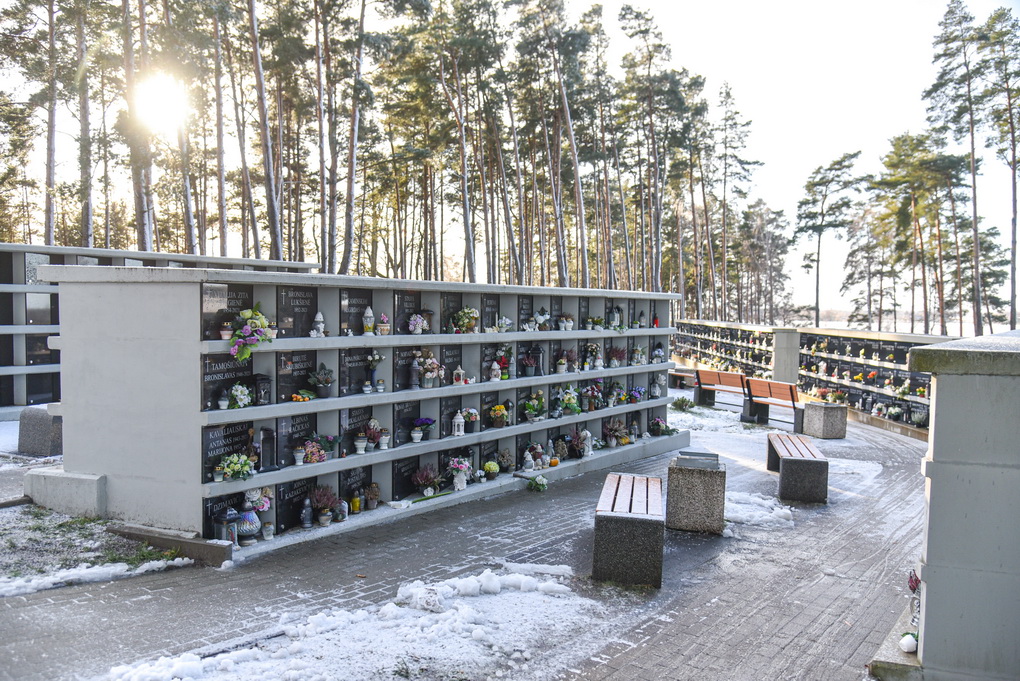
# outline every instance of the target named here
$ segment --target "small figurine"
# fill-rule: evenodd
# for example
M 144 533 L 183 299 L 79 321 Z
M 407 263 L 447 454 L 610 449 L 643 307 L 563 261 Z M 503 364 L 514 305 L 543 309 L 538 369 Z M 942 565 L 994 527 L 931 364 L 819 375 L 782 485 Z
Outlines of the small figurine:
M 502 373 L 499 363 L 494 361 L 491 366 L 489 371 L 490 381 L 499 381 Z
M 535 466 L 535 462 L 530 452 L 525 452 L 524 457 L 524 462 L 523 469 L 526 471 L 534 470 Z
M 604 361 L 600 353 L 595 357 L 594 368 L 596 370 L 602 370 L 604 367 Z
M 593 455 L 592 435 L 586 428 L 579 433 L 579 438 L 583 441 L 582 458 Z
M 321 312 L 317 312 L 313 322 L 313 329 L 309 332 L 309 336 L 315 338 L 321 338 L 325 337 L 325 325 L 324 318 Z

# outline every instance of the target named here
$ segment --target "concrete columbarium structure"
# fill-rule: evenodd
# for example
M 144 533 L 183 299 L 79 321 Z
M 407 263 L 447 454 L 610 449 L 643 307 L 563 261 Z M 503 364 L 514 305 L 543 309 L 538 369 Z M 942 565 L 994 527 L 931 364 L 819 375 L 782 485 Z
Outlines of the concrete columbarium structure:
M 645 430 L 652 419 L 665 416 L 668 396 L 528 422 L 518 408 L 538 389 L 550 396 L 569 385 L 577 389 L 601 380 L 625 389 L 650 385 L 674 365 L 668 361 L 556 374 L 554 365 L 560 353 L 590 343 L 632 351 L 668 342 L 670 294 L 409 281 L 323 275 L 195 269 L 88 267 L 41 267 L 40 276 L 60 283 L 62 314 L 60 336 L 50 341 L 64 356 L 61 374 L 62 403 L 50 407 L 64 418 L 64 466 L 32 470 L 26 477 L 26 492 L 41 505 L 212 538 L 212 518 L 226 506 L 241 508 L 246 490 L 269 488 L 273 506 L 260 518 L 274 526 L 278 537 L 265 545 L 284 544 L 300 517 L 300 503 L 315 485 L 329 485 L 345 500 L 376 483 L 382 500 L 396 503 L 354 515 L 351 520 L 415 512 L 526 486 L 528 481 L 508 474 L 424 504 L 409 504 L 418 493 L 411 476 L 426 464 L 444 472 L 451 457 L 470 457 L 475 470 L 508 449 L 520 469 L 528 442 L 561 441 L 574 428 L 598 433 L 606 419 L 617 418 Z M 550 479 L 687 447 L 690 434 L 648 437 L 542 471 Z M 536 314 L 584 319 L 618 307 L 626 321 L 659 316 L 661 329 L 639 325 L 622 332 L 575 329 L 496 332 L 497 320 L 508 316 L 519 329 Z M 250 361 L 242 364 L 230 356 L 231 341 L 220 339 L 221 324 L 256 304 L 278 328 L 276 340 L 255 346 Z M 487 368 L 505 351 L 520 366 L 522 357 L 537 357 L 544 364 L 534 377 L 490 379 Z M 248 480 L 218 480 L 215 466 L 226 456 L 255 453 L 259 471 Z M 314 436 L 339 436 L 336 453 L 296 465 L 295 451 Z M 322 364 L 336 375 L 329 398 L 296 399 Z M 433 388 L 422 387 L 412 371 L 424 354 L 433 356 L 448 369 Z M 355 454 L 354 438 L 369 427 L 390 433 L 390 446 Z M 484 416 L 475 431 L 454 436 L 453 415 L 470 407 Z M 450 321 L 464 308 L 479 310 L 478 333 L 454 332 Z M 219 402 L 238 384 L 248 387 L 252 405 L 220 409 Z M 389 335 L 363 335 L 369 306 L 378 322 L 384 314 L 393 328 Z M 426 417 L 435 421 L 434 429 L 419 443 L 410 442 L 411 424 Z M 511 420 L 504 428 L 486 420 L 494 405 L 507 405 Z M 410 334 L 407 321 L 419 312 L 430 319 L 430 331 Z M 320 313 L 326 336 L 312 336 Z M 455 385 L 452 373 L 459 365 L 465 373 Z M 362 389 L 382 382 L 383 392 Z
M 986 337 L 957 340 L 910 351 L 910 369 L 931 372 L 933 409 L 928 453 L 923 463 L 927 516 L 919 574 L 922 581 L 918 658 L 921 667 L 911 674 L 894 677 L 942 681 L 966 679 L 1016 679 L 1020 670 L 1020 503 L 1020 410 L 1020 332 L 1015 331 Z

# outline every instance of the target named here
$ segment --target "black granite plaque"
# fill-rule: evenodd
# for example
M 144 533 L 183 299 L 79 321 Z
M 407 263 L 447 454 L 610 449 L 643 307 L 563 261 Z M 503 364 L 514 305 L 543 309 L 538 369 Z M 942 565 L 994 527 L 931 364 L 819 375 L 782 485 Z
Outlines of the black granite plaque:
M 518 298 L 518 329 L 523 329 L 525 324 L 534 316 L 533 303 L 533 296 L 521 295 Z
M 339 495 L 350 504 L 351 500 L 358 490 L 368 488 L 372 481 L 372 466 L 364 466 L 346 470 L 340 471 L 339 478 Z
M 440 437 L 446 438 L 452 434 L 452 420 L 454 416 L 462 407 L 462 398 L 458 396 L 440 398 Z
M 415 493 L 417 490 L 412 480 L 412 476 L 420 467 L 418 455 L 394 461 L 392 465 L 392 496 L 394 500 L 402 500 Z
M 358 348 L 341 350 L 341 382 L 339 383 L 340 395 L 348 395 L 352 394 L 359 395 L 363 394 L 363 385 L 366 380 L 371 380 L 371 372 L 368 359 L 371 349 Z
M 363 317 L 366 309 L 371 305 L 372 294 L 370 290 L 357 289 L 341 290 L 341 335 L 346 335 L 348 331 L 356 335 L 360 335 L 364 333 Z
M 421 293 L 417 291 L 394 291 L 394 312 L 392 321 L 394 333 L 409 334 L 408 326 L 408 322 L 412 314 L 420 312 L 421 308 Z
M 577 298 L 578 310 L 578 316 L 575 322 L 575 328 L 583 328 L 583 325 L 590 314 L 589 309 L 589 298 L 585 296 L 582 296 Z
M 526 418 L 523 405 L 533 392 L 537 393 L 539 389 L 543 390 L 544 394 L 544 388 L 537 389 L 533 391 L 532 388 L 525 387 L 523 388 L 518 388 L 516 392 L 516 400 L 518 413 L 515 416 L 515 423 L 522 423 L 526 421 Z
M 215 537 L 213 519 L 220 511 L 228 507 L 232 507 L 240 514 L 245 498 L 244 491 L 231 494 L 215 497 L 203 500 L 203 537 L 207 539 L 212 539 Z
M 497 356 L 499 344 L 483 344 L 480 349 L 481 357 L 481 362 L 480 373 L 478 377 L 479 382 L 484 382 L 489 380 L 491 367 Z
M 459 345 L 446 345 L 440 347 L 440 362 L 446 369 L 444 380 L 445 385 L 453 385 L 453 373 L 455 369 L 462 366 L 463 359 L 462 354 L 463 350 L 463 346 Z
M 249 441 L 249 430 L 253 428 L 253 422 L 249 421 L 205 427 L 202 430 L 203 470 L 203 480 L 208 482 L 213 480 L 213 470 L 223 456 L 242 452 L 247 448 Z
M 414 347 L 407 347 L 403 348 L 393 347 L 393 378 L 392 382 L 394 391 L 406 390 L 411 387 L 411 368 L 415 358 L 415 353 L 421 349 Z
M 318 311 L 317 294 L 317 288 L 311 287 L 285 286 L 279 286 L 277 293 L 277 316 L 278 334 L 280 338 L 290 338 L 307 337 L 313 326 L 314 318 Z
M 481 394 L 480 399 L 480 417 L 479 422 L 481 432 L 490 427 L 489 425 L 490 421 L 489 410 L 499 403 L 499 396 L 498 392 L 486 392 Z
M 551 318 L 550 323 L 553 328 L 558 328 L 556 325 L 563 312 L 563 300 L 562 296 L 550 296 L 550 312 Z
M 441 294 L 440 317 L 440 331 L 445 332 L 452 331 L 453 319 L 454 315 L 464 307 L 463 302 L 463 294 L 459 292 L 445 292 Z
M 343 432 L 342 445 L 346 450 L 348 454 L 354 453 L 355 449 L 353 442 L 357 434 L 365 432 L 365 428 L 373 417 L 373 412 L 371 407 L 357 407 L 354 408 L 342 410 L 340 415 L 342 432 Z
M 499 445 L 497 441 L 489 441 L 481 444 L 479 448 L 480 450 L 480 456 L 479 467 L 487 461 L 497 461 Z
M 301 446 L 317 431 L 317 414 L 301 414 L 290 417 L 282 417 L 277 419 L 277 464 L 288 466 L 294 464 L 293 453 L 294 447 Z
M 524 466 L 524 454 L 532 440 L 533 435 L 525 433 L 516 436 L 515 442 L 516 446 L 516 462 L 517 470 L 523 470 Z
M 316 484 L 316 476 L 298 480 L 277 484 L 275 492 L 276 522 L 276 530 L 279 534 L 291 528 L 300 527 L 300 519 L 305 500 Z
M 552 374 L 556 373 L 557 360 L 562 349 L 562 344 L 558 339 L 550 342 L 549 354 L 547 358 L 548 366 L 546 369 L 547 374 Z
M 202 408 L 207 410 L 217 408 L 217 402 L 220 397 L 226 395 L 227 391 L 236 383 L 242 383 L 251 389 L 253 385 L 253 363 L 249 361 L 244 364 L 239 363 L 228 353 L 202 355 L 201 362 L 203 391 L 202 396 Z
M 628 299 L 627 304 L 627 318 L 624 323 L 631 324 L 634 322 L 638 321 L 637 306 L 636 300 L 632 299 Z
M 483 328 L 488 328 L 495 327 L 500 314 L 500 299 L 499 295 L 491 294 L 482 294 L 481 298 L 480 321 Z
M 220 329 L 223 322 L 233 322 L 242 309 L 250 309 L 254 306 L 253 295 L 253 289 L 252 285 L 207 283 L 202 285 L 202 318 L 203 340 L 220 340 Z
M 292 401 L 291 396 L 302 390 L 314 390 L 308 382 L 308 376 L 317 370 L 316 351 L 301 351 L 297 352 L 277 352 L 277 400 L 279 404 Z
M 392 446 L 396 447 L 400 445 L 411 441 L 410 435 L 410 431 L 414 426 L 413 424 L 414 420 L 420 417 L 420 403 L 417 401 L 408 401 L 404 402 L 398 402 L 393 404 L 393 439 Z

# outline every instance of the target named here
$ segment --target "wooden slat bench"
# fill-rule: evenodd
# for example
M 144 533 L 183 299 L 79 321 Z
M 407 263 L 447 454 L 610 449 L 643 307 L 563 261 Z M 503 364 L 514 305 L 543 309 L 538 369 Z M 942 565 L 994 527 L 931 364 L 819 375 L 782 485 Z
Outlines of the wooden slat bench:
M 721 392 L 735 394 L 746 397 L 745 382 L 746 378 L 743 374 L 710 370 L 696 369 L 696 384 L 694 394 L 695 403 L 702 406 L 711 406 L 715 404 L 715 392 Z
M 689 383 L 693 383 L 696 376 L 695 370 L 682 367 L 676 367 L 668 371 L 670 386 L 676 388 L 683 388 Z
M 592 579 L 661 587 L 664 532 L 664 519 L 661 482 L 660 478 L 617 473 L 609 473 L 606 479 L 596 508 Z
M 746 394 L 740 421 L 745 422 L 755 422 L 761 424 L 767 424 L 770 419 L 770 406 L 776 406 L 790 408 L 793 412 L 793 429 L 795 433 L 803 433 L 803 423 L 804 413 L 803 406 L 799 403 L 797 386 L 794 384 L 749 377 L 745 379 Z
M 827 503 L 828 471 L 828 461 L 814 446 L 808 439 L 802 436 L 783 433 L 769 433 L 767 440 L 767 470 L 779 473 L 779 498 L 809 502 Z

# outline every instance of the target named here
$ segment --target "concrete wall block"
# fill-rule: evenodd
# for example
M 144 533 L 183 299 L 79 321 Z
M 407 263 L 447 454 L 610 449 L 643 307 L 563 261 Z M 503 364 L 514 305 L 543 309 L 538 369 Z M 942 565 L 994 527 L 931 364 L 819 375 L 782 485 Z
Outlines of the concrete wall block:
M 785 457 L 779 460 L 779 476 L 778 495 L 781 500 L 794 500 L 812 503 L 827 503 L 828 464 L 827 460 Z
M 46 407 L 28 406 L 22 410 L 19 419 L 18 451 L 23 454 L 42 457 L 61 456 L 63 452 L 63 438 L 62 417 L 51 415 Z
M 64 471 L 62 466 L 29 469 L 25 476 L 24 482 L 26 495 L 32 498 L 34 503 L 66 514 L 93 517 L 106 517 L 106 479 L 104 475 L 77 474 Z
M 803 428 L 804 434 L 821 439 L 840 439 L 845 438 L 848 409 L 847 405 L 813 402 L 808 402 L 804 408 L 804 424 Z

